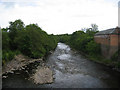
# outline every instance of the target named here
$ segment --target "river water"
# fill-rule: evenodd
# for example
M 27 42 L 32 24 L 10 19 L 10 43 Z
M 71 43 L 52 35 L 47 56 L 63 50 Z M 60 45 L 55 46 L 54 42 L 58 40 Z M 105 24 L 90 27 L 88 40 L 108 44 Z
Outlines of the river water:
M 48 56 L 46 61 L 48 67 L 49 66 L 54 72 L 54 83 L 50 84 L 37 85 L 32 82 L 34 81 L 28 80 L 28 78 L 31 74 L 35 70 L 37 66 L 39 66 L 38 62 L 34 64 L 27 66 L 28 67 L 24 69 L 26 70 L 17 71 L 14 73 L 9 74 L 7 75 L 8 77 L 4 79 L 3 80 L 3 88 L 120 88 L 120 73 L 112 70 L 110 68 L 100 64 L 98 64 L 87 59 L 75 51 L 71 50 L 71 48 L 67 45 L 63 43 L 58 43 L 58 44 L 55 50 L 52 54 Z

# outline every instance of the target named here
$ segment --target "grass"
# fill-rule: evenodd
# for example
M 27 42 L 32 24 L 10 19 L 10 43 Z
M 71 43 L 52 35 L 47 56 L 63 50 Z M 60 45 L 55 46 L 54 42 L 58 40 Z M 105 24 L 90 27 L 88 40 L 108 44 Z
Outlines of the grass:
M 95 62 L 103 64 L 107 66 L 110 66 L 111 67 L 120 69 L 120 61 L 118 61 L 110 59 L 106 59 L 103 57 L 99 55 L 91 55 L 93 56 L 89 55 L 87 57 L 91 60 Z

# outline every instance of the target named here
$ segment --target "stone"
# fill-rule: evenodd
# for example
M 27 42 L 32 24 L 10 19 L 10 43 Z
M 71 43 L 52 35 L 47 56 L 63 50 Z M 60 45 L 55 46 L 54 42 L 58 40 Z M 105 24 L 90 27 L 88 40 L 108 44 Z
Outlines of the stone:
M 9 76 L 4 76 L 1 78 L 7 78 Z
M 37 84 L 41 84 L 52 83 L 53 81 L 53 74 L 52 70 L 51 70 L 47 67 L 40 67 L 42 68 L 38 68 L 37 72 L 32 76 L 32 79 L 35 81 L 33 82 Z

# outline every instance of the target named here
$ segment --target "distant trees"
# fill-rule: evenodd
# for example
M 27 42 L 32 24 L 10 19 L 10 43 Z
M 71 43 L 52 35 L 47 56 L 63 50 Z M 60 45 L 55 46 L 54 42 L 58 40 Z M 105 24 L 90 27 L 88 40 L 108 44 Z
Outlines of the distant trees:
M 67 34 L 61 34 L 56 36 L 59 38 L 59 42 L 66 43 L 68 43 L 71 35 Z
M 95 32 L 98 31 L 98 25 L 94 24 L 91 24 L 92 30 L 93 31 Z
M 68 44 L 73 48 L 79 51 L 83 52 L 87 54 L 92 55 L 100 54 L 101 50 L 100 52 L 100 45 L 94 42 L 94 34 L 98 32 L 98 26 L 95 24 L 91 24 L 91 28 L 84 28 L 81 30 L 73 32 L 72 35 L 69 36 L 68 34 L 69 37 L 66 36 L 65 38 L 65 35 L 61 36 L 63 37 L 62 40 L 65 40 L 67 39 L 67 41 Z M 67 38 L 68 38 L 69 38 L 68 40 Z

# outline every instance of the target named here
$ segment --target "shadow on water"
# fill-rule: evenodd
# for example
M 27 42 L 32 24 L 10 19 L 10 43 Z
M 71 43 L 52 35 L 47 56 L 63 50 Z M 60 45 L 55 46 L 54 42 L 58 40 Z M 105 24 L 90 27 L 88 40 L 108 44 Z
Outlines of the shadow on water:
M 50 84 L 38 85 L 34 84 L 32 80 L 28 80 L 29 78 L 40 63 L 38 62 L 36 62 L 27 66 L 24 70 L 16 71 L 13 73 L 5 75 L 5 76 L 9 76 L 8 77 L 3 79 L 3 88 L 11 87 L 14 88 L 22 88 L 20 87 L 29 88 L 109 88 L 113 87 L 117 88 L 118 86 L 120 89 L 120 73 L 112 70 L 108 67 L 93 62 L 89 60 L 88 60 L 79 54 L 74 51 L 72 51 L 68 45 L 62 43 L 58 43 L 58 45 L 55 50 L 51 55 L 48 55 L 46 62 L 49 67 L 54 71 L 54 83 Z

